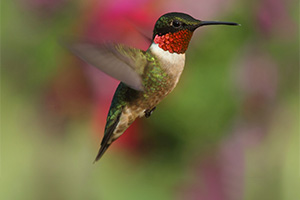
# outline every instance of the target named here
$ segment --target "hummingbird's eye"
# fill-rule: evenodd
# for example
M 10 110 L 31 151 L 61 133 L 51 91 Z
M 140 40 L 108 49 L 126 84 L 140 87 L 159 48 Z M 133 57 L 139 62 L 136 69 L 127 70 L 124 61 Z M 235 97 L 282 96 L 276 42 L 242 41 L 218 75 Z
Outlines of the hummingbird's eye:
M 181 24 L 179 21 L 175 20 L 173 22 L 172 20 L 172 25 L 174 28 L 178 28 L 182 25 Z

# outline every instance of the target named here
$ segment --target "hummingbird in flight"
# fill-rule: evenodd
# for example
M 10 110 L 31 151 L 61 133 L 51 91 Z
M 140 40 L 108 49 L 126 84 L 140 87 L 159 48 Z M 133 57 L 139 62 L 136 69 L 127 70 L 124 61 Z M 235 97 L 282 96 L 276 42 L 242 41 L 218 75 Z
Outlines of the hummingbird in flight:
M 66 45 L 73 53 L 86 62 L 114 78 L 120 81 L 113 97 L 107 117 L 104 134 L 95 162 L 101 158 L 111 144 L 122 135 L 131 124 L 139 117 L 150 117 L 159 102 L 163 100 L 176 86 L 184 68 L 185 62 L 185 54 L 194 31 L 201 26 L 214 25 L 231 25 L 235 26 L 240 24 L 232 22 L 208 21 L 198 20 L 185 13 L 173 12 L 162 15 L 156 22 L 150 47 L 145 51 L 119 44 L 103 44 L 101 45 L 89 42 L 71 42 Z

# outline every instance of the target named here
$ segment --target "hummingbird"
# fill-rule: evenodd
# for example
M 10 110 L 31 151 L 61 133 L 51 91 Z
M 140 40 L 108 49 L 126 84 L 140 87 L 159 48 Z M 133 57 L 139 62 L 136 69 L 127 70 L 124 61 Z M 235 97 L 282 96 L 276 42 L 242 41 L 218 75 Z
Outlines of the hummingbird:
M 149 48 L 145 51 L 120 44 L 103 44 L 101 45 L 90 42 L 71 42 L 66 45 L 74 54 L 89 64 L 99 69 L 105 73 L 120 81 L 120 82 L 114 94 L 109 111 L 107 116 L 103 139 L 102 139 L 99 151 L 94 162 L 98 161 L 103 155 L 112 143 L 121 136 L 132 123 L 139 117 L 150 117 L 157 105 L 161 101 L 176 87 L 185 65 L 185 54 L 194 31 L 200 27 L 210 25 L 230 25 L 235 26 L 240 24 L 232 22 L 208 21 L 204 21 L 196 19 L 185 13 L 173 12 L 162 15 L 156 22 L 153 31 L 153 35 Z

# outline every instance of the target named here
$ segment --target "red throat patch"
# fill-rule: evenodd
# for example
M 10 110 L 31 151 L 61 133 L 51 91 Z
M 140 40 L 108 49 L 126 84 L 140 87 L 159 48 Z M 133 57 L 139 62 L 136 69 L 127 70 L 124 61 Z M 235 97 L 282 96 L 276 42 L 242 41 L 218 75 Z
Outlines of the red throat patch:
M 162 36 L 156 35 L 154 39 L 154 43 L 158 44 L 160 48 L 171 53 L 175 53 L 182 54 L 187 50 L 189 43 L 193 33 L 189 30 L 183 30 L 173 33 L 168 33 Z

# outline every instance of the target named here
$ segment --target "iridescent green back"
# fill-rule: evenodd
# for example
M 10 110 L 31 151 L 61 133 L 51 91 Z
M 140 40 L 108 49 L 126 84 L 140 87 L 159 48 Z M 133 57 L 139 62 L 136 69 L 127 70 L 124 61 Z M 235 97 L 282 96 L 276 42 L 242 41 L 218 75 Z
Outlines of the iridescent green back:
M 144 91 L 137 91 L 129 87 L 121 82 L 115 92 L 109 112 L 107 118 L 107 122 L 105 130 L 109 130 L 109 127 L 113 125 L 125 106 L 138 107 L 145 109 L 151 108 L 157 104 L 160 100 L 166 94 L 166 90 L 170 81 L 168 75 L 165 70 L 161 68 L 160 64 L 157 59 L 150 52 L 146 52 L 138 49 L 126 47 L 127 48 L 119 48 L 121 54 L 128 56 L 130 56 L 131 60 L 136 63 L 135 66 L 137 72 L 141 75 L 144 88 Z

